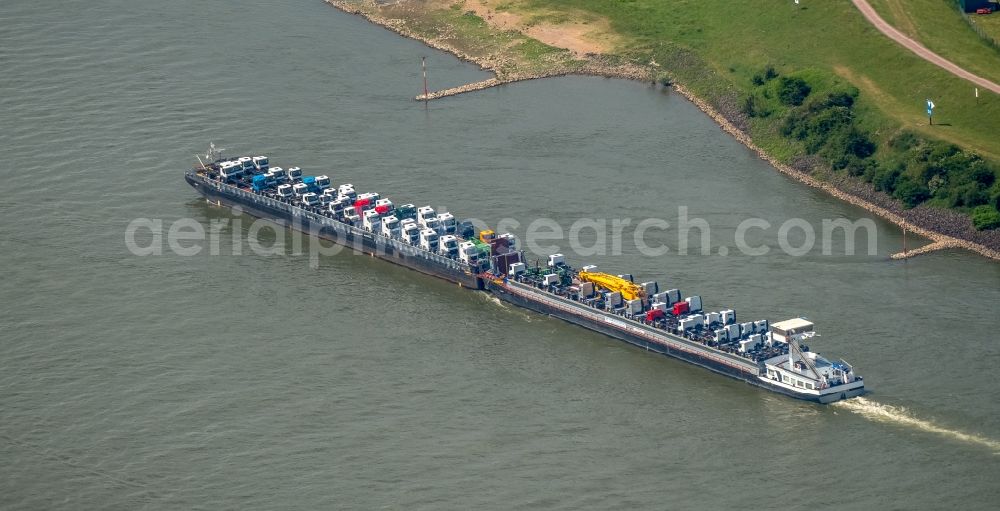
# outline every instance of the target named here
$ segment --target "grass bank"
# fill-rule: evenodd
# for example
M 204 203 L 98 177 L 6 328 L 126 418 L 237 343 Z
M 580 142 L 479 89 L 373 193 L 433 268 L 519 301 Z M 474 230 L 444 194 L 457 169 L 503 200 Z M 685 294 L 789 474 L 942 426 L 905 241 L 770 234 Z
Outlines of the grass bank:
M 994 12 L 993 14 L 984 16 L 972 14 L 968 15 L 969 20 L 973 26 L 977 28 L 983 36 L 988 38 L 1000 45 L 1000 12 Z M 995 6 L 1000 9 L 1000 3 Z
M 898 30 L 921 43 L 929 49 L 969 71 L 1000 84 L 1000 48 L 994 47 L 974 31 L 958 9 L 956 0 L 868 0 L 869 4 L 888 22 Z M 974 22 L 982 22 L 992 25 L 990 18 L 1000 17 L 992 15 L 983 16 L 973 14 L 968 18 Z

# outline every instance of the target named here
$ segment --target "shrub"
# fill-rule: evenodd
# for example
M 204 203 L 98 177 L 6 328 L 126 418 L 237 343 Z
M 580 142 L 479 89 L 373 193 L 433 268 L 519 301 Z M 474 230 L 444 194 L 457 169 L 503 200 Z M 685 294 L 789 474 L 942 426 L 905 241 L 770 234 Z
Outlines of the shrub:
M 910 132 L 904 131 L 892 138 L 889 142 L 889 147 L 902 151 L 906 151 L 919 145 L 921 140 L 914 134 Z
M 949 207 L 974 207 L 988 202 L 989 197 L 985 191 L 975 183 L 967 182 L 959 186 L 953 187 L 949 190 L 947 202 Z
M 971 179 L 984 187 L 990 187 L 996 180 L 996 174 L 979 160 L 978 165 L 974 166 L 970 176 Z
M 753 75 L 752 80 L 753 85 L 760 86 L 777 77 L 778 73 L 777 72 L 772 65 L 767 65 L 763 70 Z
M 880 167 L 875 171 L 872 182 L 877 189 L 886 193 L 893 193 L 896 188 L 898 182 L 901 174 L 900 170 L 897 168 Z
M 974 183 L 970 183 L 962 187 L 962 201 L 964 206 L 971 207 L 987 204 L 989 198 L 985 191 Z
M 849 175 L 857 177 L 862 176 L 868 176 L 877 170 L 877 163 L 871 159 L 860 159 L 854 156 L 849 156 L 844 159 L 841 169 L 843 168 L 847 171 Z
M 795 77 L 782 77 L 779 82 L 778 95 L 782 103 L 789 106 L 800 106 L 811 91 L 811 87 L 801 78 Z
M 773 66 L 769 64 L 765 67 L 764 74 L 765 80 L 768 81 L 778 77 L 778 73 Z
M 877 146 L 866 134 L 853 127 L 843 136 L 842 142 L 845 154 L 849 154 L 861 159 L 867 158 L 873 155 Z
M 975 208 L 972 213 L 972 219 L 974 227 L 978 230 L 983 230 L 994 229 L 1000 227 L 1000 212 L 995 207 L 987 205 L 983 205 Z
M 849 109 L 840 107 L 822 109 L 804 108 L 790 113 L 782 127 L 782 133 L 798 140 L 808 140 L 806 149 L 813 153 L 821 146 L 832 133 L 853 122 L 853 117 Z
M 947 182 L 943 176 L 939 175 L 934 175 L 928 180 L 927 185 L 932 195 L 936 194 L 938 190 L 943 189 Z
M 848 108 L 854 107 L 853 106 L 858 93 L 856 89 L 849 91 L 832 92 L 828 95 L 825 101 L 827 106 L 836 106 Z
M 912 208 L 927 200 L 930 196 L 929 190 L 922 185 L 915 182 L 911 179 L 903 176 L 896 187 L 894 194 L 898 199 L 900 199 L 907 208 Z
M 741 109 L 748 117 L 766 117 L 770 115 L 771 111 L 766 106 L 766 102 L 751 94 L 744 99 Z

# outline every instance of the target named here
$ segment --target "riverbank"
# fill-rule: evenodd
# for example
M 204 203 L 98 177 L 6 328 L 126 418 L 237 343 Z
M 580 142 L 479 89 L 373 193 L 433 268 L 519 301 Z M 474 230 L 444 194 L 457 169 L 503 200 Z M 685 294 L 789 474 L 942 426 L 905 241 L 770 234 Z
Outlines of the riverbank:
M 461 3 L 435 17 L 422 10 L 428 3 L 380 5 L 370 0 L 358 2 L 339 0 L 324 0 L 342 11 L 357 15 L 406 37 L 419 40 L 434 48 L 451 53 L 495 74 L 497 78 L 449 91 L 450 95 L 526 80 L 571 74 L 591 75 L 651 82 L 664 75 L 655 62 L 639 63 L 614 55 L 588 53 L 583 55 L 572 50 L 550 46 L 513 31 L 492 28 L 473 13 L 460 11 Z M 803 158 L 790 165 L 769 154 L 755 143 L 747 133 L 746 120 L 735 110 L 727 108 L 725 112 L 696 95 L 683 84 L 672 82 L 671 86 L 719 124 L 722 129 L 733 136 L 780 172 L 809 186 L 819 189 L 930 240 L 935 248 L 960 247 L 1000 261 L 1000 231 L 976 231 L 967 217 L 954 212 L 923 206 L 905 210 L 900 203 L 866 183 L 829 174 L 813 161 Z M 471 23 L 472 34 L 464 32 L 466 23 Z M 440 92 L 425 99 L 444 97 Z
M 513 31 L 492 32 L 487 25 L 478 23 L 481 18 L 454 9 L 447 17 L 426 15 L 421 6 L 436 2 L 380 4 L 372 0 L 323 0 L 328 4 L 347 13 L 360 16 L 402 36 L 419 41 L 433 48 L 450 53 L 461 59 L 479 66 L 495 75 L 496 81 L 493 86 L 528 80 L 573 74 L 637 80 L 652 80 L 653 75 L 649 66 L 640 65 L 618 56 L 592 53 L 582 54 L 562 48 L 551 46 Z M 481 40 L 483 30 L 496 37 L 495 41 Z M 477 37 L 481 39 L 471 44 L 469 40 Z M 451 26 L 440 26 L 449 22 Z

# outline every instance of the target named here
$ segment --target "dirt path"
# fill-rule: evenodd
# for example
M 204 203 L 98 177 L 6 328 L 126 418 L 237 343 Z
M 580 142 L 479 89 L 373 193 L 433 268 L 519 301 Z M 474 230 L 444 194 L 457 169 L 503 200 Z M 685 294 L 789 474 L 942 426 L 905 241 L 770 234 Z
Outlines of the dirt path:
M 869 22 L 873 24 L 877 29 L 898 43 L 924 59 L 942 68 L 959 77 L 1000 95 L 1000 85 L 967 71 L 959 66 L 936 54 L 891 26 L 881 18 L 866 0 L 851 0 Z

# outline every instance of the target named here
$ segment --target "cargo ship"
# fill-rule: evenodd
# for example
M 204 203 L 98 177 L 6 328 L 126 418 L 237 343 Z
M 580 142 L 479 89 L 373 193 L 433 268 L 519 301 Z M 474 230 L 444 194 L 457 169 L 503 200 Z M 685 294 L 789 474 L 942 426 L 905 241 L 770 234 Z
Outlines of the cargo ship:
M 224 157 L 213 145 L 203 161 L 185 173 L 185 180 L 211 203 L 239 208 L 245 212 L 405 267 L 490 294 L 506 302 L 563 320 L 659 354 L 666 355 L 789 397 L 825 404 L 865 394 L 864 380 L 846 361 L 826 359 L 803 343 L 815 336 L 814 323 L 802 317 L 771 323 L 767 320 L 738 321 L 734 310 L 705 311 L 700 295 L 685 296 L 677 289 L 661 290 L 657 281 L 636 282 L 632 275 L 601 272 L 593 264 L 574 269 L 562 254 L 549 254 L 545 265 L 529 266 L 513 234 L 476 229 L 470 221 L 459 222 L 451 213 L 435 211 L 433 207 L 398 204 L 376 192 L 358 193 L 351 183 L 334 184 L 328 175 L 305 175 L 300 167 L 272 167 L 267 156 Z

